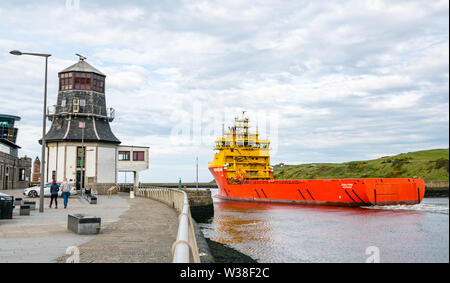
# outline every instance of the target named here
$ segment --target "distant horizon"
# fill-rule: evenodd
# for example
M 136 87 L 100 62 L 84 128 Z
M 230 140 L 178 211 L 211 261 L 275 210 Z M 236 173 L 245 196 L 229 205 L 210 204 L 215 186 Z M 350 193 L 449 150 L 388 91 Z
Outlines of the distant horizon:
M 338 164 L 352 162 L 364 161 L 368 161 L 377 159 L 385 157 L 390 157 L 409 153 L 425 151 L 436 150 L 450 150 L 449 146 L 446 148 L 437 148 L 425 149 L 414 151 L 410 151 L 398 153 L 394 153 L 390 155 L 381 156 L 370 159 L 360 160 L 353 160 L 338 162 L 314 162 L 296 163 L 288 164 L 284 162 L 280 162 L 276 164 L 270 164 L 273 166 L 283 163 L 286 165 L 290 166 L 310 164 Z M 133 177 L 133 172 L 127 172 L 127 176 L 125 179 L 125 172 L 119 172 L 118 177 L 118 183 L 124 183 L 128 184 L 132 183 Z M 178 179 L 173 181 L 162 180 L 160 181 L 156 180 L 156 181 L 147 182 L 141 179 L 140 182 L 143 183 L 178 183 Z M 210 180 L 199 180 L 199 182 L 204 183 L 210 183 L 213 179 L 212 174 Z M 182 182 L 191 183 L 196 183 L 195 176 L 194 174 L 194 178 L 192 181 L 186 180 L 182 180 Z M 32 165 L 36 158 L 36 157 L 32 159 Z M 32 157 L 26 156 L 18 156 L 21 157 L 27 157 L 31 158 Z M 125 180 L 129 180 L 132 182 L 125 182 Z M 195 163 L 194 165 L 194 171 L 195 169 Z M 194 173 L 195 175 L 195 170 Z

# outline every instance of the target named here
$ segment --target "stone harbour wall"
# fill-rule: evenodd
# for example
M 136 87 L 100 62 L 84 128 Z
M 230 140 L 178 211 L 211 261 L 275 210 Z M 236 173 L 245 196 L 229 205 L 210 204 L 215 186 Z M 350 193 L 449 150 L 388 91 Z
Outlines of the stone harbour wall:
M 210 189 L 183 189 L 187 194 L 189 202 L 192 217 L 198 222 L 205 222 L 209 219 L 214 215 L 214 208 L 212 196 Z

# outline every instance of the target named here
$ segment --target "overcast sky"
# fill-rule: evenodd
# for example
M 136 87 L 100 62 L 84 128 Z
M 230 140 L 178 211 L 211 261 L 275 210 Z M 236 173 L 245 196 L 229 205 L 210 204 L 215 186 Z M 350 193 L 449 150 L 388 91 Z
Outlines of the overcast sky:
M 200 181 L 212 180 L 206 166 L 213 156 L 213 142 L 223 123 L 229 126 L 232 118 L 246 109 L 253 126 L 257 123 L 263 135 L 273 141 L 272 163 L 339 162 L 370 159 L 405 152 L 436 148 L 449 148 L 449 1 L 277 1 L 174 1 L 120 1 L 80 0 L 78 5 L 67 5 L 66 0 L 38 1 L 1 0 L 0 8 L 0 113 L 20 115 L 18 144 L 22 147 L 20 155 L 40 156 L 39 138 L 41 134 L 44 62 L 42 58 L 10 55 L 9 50 L 52 53 L 49 62 L 49 105 L 54 105 L 57 97 L 57 73 L 77 61 L 76 52 L 88 57 L 87 61 L 107 75 L 106 88 L 106 106 L 116 108 L 116 118 L 111 124 L 114 134 L 126 145 L 150 145 L 150 170 L 140 175 L 143 181 L 195 181 L 195 158 L 199 155 Z

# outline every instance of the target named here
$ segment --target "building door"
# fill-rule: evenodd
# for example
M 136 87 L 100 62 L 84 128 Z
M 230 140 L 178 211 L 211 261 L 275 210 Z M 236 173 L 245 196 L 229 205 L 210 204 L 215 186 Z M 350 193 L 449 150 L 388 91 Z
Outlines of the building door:
M 81 172 L 83 171 L 77 171 L 76 174 L 76 186 L 77 190 L 79 190 L 83 187 L 82 180 L 82 176 Z

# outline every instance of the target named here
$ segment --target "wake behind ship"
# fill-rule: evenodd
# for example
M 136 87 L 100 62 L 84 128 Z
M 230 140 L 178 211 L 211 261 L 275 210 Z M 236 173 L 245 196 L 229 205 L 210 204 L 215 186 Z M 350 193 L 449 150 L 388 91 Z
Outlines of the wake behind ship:
M 419 204 L 424 197 L 425 189 L 424 180 L 415 178 L 390 178 L 332 179 L 280 180 L 274 180 L 272 169 L 270 165 L 270 141 L 259 139 L 259 133 L 249 133 L 249 120 L 243 113 L 242 118 L 235 118 L 235 125 L 227 132 L 223 132 L 222 137 L 215 140 L 215 147 L 216 153 L 213 160 L 209 164 L 209 169 L 218 185 L 219 191 L 216 197 L 227 200 L 304 204 L 309 205 L 358 206 L 408 204 Z

